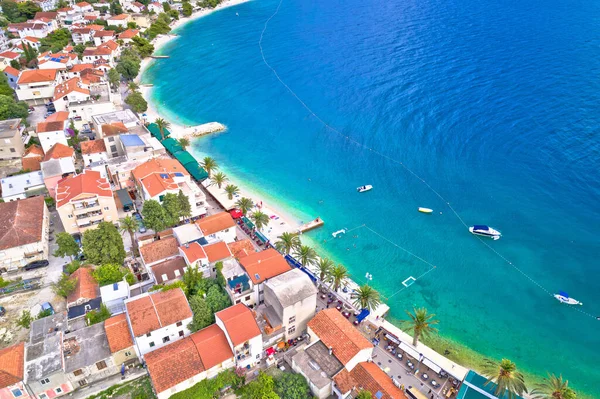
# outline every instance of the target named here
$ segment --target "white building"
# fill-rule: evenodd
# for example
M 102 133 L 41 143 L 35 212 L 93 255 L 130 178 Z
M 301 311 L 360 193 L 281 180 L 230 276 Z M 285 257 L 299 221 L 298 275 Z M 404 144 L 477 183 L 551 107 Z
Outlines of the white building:
M 115 26 L 120 27 L 125 29 L 127 28 L 127 24 L 131 21 L 131 16 L 128 14 L 121 14 L 119 15 L 113 16 L 107 19 L 107 22 L 109 26 Z
M 37 126 L 37 134 L 41 145 L 45 153 L 49 152 L 54 145 L 59 143 L 69 147 L 65 131 L 68 125 L 67 119 L 62 121 L 40 122 Z
M 249 278 L 252 282 L 253 289 L 254 303 L 258 305 L 263 303 L 264 299 L 264 283 L 268 280 L 291 270 L 291 268 L 283 256 L 272 247 L 267 250 L 256 252 L 240 258 L 239 261 L 246 272 Z
M 81 154 L 84 162 L 84 166 L 87 167 L 94 163 L 100 163 L 108 161 L 108 157 L 104 140 L 88 140 L 80 143 L 81 149 Z
M 237 368 L 253 367 L 262 360 L 263 349 L 262 334 L 258 326 L 251 310 L 243 304 L 238 304 L 220 311 L 215 314 L 216 323 L 225 333 L 227 340 L 236 360 Z
M 45 186 L 43 176 L 41 170 L 32 172 L 21 174 L 1 179 L 2 195 L 2 199 L 6 202 L 25 199 L 25 198 L 36 195 L 41 194 L 45 191 Z
M 115 283 L 100 287 L 100 292 L 102 303 L 106 305 L 110 311 L 113 316 L 120 314 L 125 312 L 125 300 L 130 299 L 130 293 L 129 284 L 124 281 L 120 281 L 122 282 Z
M 179 247 L 180 254 L 184 259 L 187 267 L 198 268 L 198 270 L 202 272 L 204 277 L 207 278 L 211 277 L 211 272 L 209 264 L 208 257 L 202 247 L 198 242 L 192 242 L 190 243 L 186 243 Z
M 212 242 L 223 241 L 227 243 L 235 242 L 236 238 L 236 225 L 231 215 L 227 212 L 219 212 L 221 213 L 214 214 L 198 220 L 195 222 L 202 232 L 204 236 L 209 243 Z
M 16 93 L 17 97 L 20 101 L 25 101 L 31 105 L 43 104 L 49 102 L 54 96 L 54 89 L 57 82 L 57 70 L 27 70 L 22 72 L 17 83 Z

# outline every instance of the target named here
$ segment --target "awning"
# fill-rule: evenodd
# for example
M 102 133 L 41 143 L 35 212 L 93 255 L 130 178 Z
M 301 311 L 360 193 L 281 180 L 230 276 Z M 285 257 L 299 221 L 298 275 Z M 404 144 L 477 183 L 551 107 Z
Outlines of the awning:
M 366 309 L 362 309 L 360 313 L 356 318 L 356 319 L 359 323 L 363 321 L 369 314 L 370 312 L 369 310 L 365 308 Z
M 385 338 L 392 342 L 396 344 L 400 344 L 401 345 L 400 341 L 395 337 L 393 335 L 385 333 Z
M 430 360 L 431 359 L 426 358 L 421 362 L 425 365 L 437 373 L 441 372 L 441 368 Z
M 403 342 L 401 343 L 400 344 L 400 348 L 405 352 L 412 357 L 417 360 L 419 360 L 420 356 L 419 352 L 414 348 Z
M 161 134 L 159 129 L 156 123 L 152 123 L 147 126 L 147 128 L 153 137 L 157 138 L 158 140 L 162 140 Z M 164 135 L 165 138 L 169 137 L 171 133 L 168 129 L 164 129 L 163 131 Z
M 229 212 L 233 219 L 241 218 L 243 215 L 242 211 L 238 209 L 234 209 L 229 211 Z
M 269 356 L 273 355 L 276 352 L 274 348 L 273 347 L 269 347 L 268 349 L 267 347 L 266 354 Z
M 189 163 L 184 165 L 185 168 L 195 180 L 200 181 L 198 182 L 204 181 L 207 177 L 208 179 L 208 173 L 196 162 L 194 163 Z
M 197 165 L 197 160 L 187 151 L 178 151 L 178 152 L 174 154 L 174 157 L 184 166 L 190 163 L 196 163 Z
M 184 151 L 183 147 L 182 147 L 176 139 L 170 137 L 162 141 L 162 145 L 166 148 L 168 152 L 172 154 L 176 154 L 177 152 Z
M 256 236 L 264 243 L 266 243 L 268 240 L 263 234 L 258 231 L 255 231 Z
M 254 225 L 246 216 L 242 217 L 242 221 L 243 221 L 245 225 L 251 229 L 254 229 L 255 227 Z
M 117 192 L 118 197 L 124 210 L 127 208 L 133 207 L 133 202 L 129 194 L 127 189 L 118 189 Z

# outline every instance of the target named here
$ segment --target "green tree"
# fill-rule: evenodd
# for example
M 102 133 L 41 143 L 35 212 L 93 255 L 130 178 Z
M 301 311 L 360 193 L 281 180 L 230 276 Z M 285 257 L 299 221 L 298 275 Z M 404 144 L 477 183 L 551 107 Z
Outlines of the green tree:
M 250 216 L 250 218 L 254 223 L 257 229 L 261 230 L 269 224 L 270 220 L 270 218 L 266 214 L 261 211 L 254 211 Z
M 214 174 L 211 179 L 211 184 L 213 185 L 217 185 L 219 189 L 223 187 L 222 186 L 228 179 L 226 175 L 222 172 L 217 172 L 219 173 Z
M 432 327 L 440 322 L 438 320 L 434 320 L 435 314 L 429 314 L 426 308 L 414 308 L 412 313 L 406 312 L 409 317 L 409 320 L 402 320 L 403 327 L 404 331 L 413 333 L 413 346 L 416 347 L 420 337 L 426 337 L 437 332 L 437 328 Z
M 373 399 L 372 393 L 366 390 L 361 390 L 357 396 L 356 395 L 356 399 Z
M 53 313 L 52 309 L 44 309 L 46 310 L 41 310 L 38 314 L 36 318 L 38 320 L 39 320 L 52 315 Z
M 150 40 L 154 39 L 157 35 L 169 33 L 171 30 L 170 26 L 169 26 L 171 19 L 168 15 L 164 13 L 160 13 L 156 21 L 152 23 L 146 32 L 147 35 Z
M 301 264 L 305 267 L 315 264 L 318 260 L 318 256 L 316 252 L 312 247 L 306 245 L 302 245 L 296 249 L 295 255 L 298 259 Z
M 125 102 L 127 104 L 131 107 L 134 112 L 139 113 L 145 112 L 148 108 L 148 105 L 146 101 L 143 97 L 139 92 L 133 92 L 126 97 Z
M 140 60 L 136 57 L 128 56 L 121 55 L 116 67 L 117 71 L 126 79 L 130 80 L 136 78 L 139 73 L 141 64 Z
M 121 77 L 119 73 L 116 69 L 113 68 L 108 70 L 108 81 L 112 90 L 117 91 L 119 87 Z
M 289 255 L 293 251 L 295 251 L 299 249 L 301 245 L 300 237 L 297 233 L 285 232 L 278 238 L 280 238 L 275 244 L 275 248 L 286 255 Z
M 181 203 L 177 194 L 170 193 L 166 193 L 163 197 L 162 202 L 162 207 L 164 208 L 167 219 L 165 222 L 167 227 L 171 227 L 175 225 L 180 221 L 181 213 Z
M 149 56 L 153 53 L 155 49 L 153 44 L 152 44 L 146 39 L 142 37 L 138 36 L 134 36 L 132 39 L 132 43 L 137 52 L 139 53 L 140 57 L 145 58 Z
M 219 285 L 214 285 L 209 288 L 206 295 L 205 300 L 207 304 L 213 313 L 218 312 L 232 305 L 229 297 L 222 289 Z
M 78 55 L 79 60 L 81 60 L 83 56 L 83 52 L 85 51 L 86 47 L 86 45 L 84 44 L 78 44 L 73 47 L 73 51 Z M 109 71 L 110 73 L 110 70 Z
M 22 16 L 27 20 L 32 19 L 34 18 L 36 13 L 39 12 L 43 11 L 41 7 L 37 4 L 31 1 L 27 1 L 19 3 L 18 3 L 17 7 L 21 15 Z
M 53 53 L 59 52 L 72 41 L 71 32 L 66 28 L 62 28 L 54 31 L 44 38 L 40 39 L 40 46 L 39 48 L 41 52 L 51 51 Z
M 90 326 L 104 321 L 111 317 L 111 313 L 107 306 L 102 302 L 100 309 L 96 309 L 89 312 L 85 315 L 88 326 Z
M 127 275 L 128 271 L 123 267 L 118 264 L 111 263 L 107 263 L 100 266 L 95 269 L 92 273 L 92 275 L 96 281 L 100 286 L 103 286 L 116 283 L 123 281 L 123 278 Z
M 380 294 L 370 286 L 366 284 L 361 286 L 357 289 L 351 294 L 351 299 L 354 300 L 353 304 L 358 307 L 362 309 L 367 309 L 370 311 L 374 311 L 381 303 Z
M 190 202 L 188 198 L 182 191 L 183 190 L 179 190 L 178 195 L 177 193 L 179 203 L 180 215 L 180 217 L 187 218 L 191 217 L 191 206 Z
M 163 7 L 163 11 L 166 12 L 170 11 L 171 9 L 170 4 L 168 2 L 164 2 L 162 3 Z
M 191 4 L 188 2 L 184 2 L 182 6 L 182 13 L 184 17 L 189 17 L 191 16 L 193 12 L 193 8 Z
M 110 4 L 110 14 L 114 16 L 118 15 L 123 14 L 123 9 L 121 5 L 118 0 L 113 0 Z
M 22 15 L 18 7 L 18 4 L 14 1 L 6 0 L 0 1 L 0 7 L 2 8 L 2 12 L 4 16 L 9 22 L 14 23 L 24 22 L 28 19 Z
M 157 118 L 154 122 L 159 130 L 161 137 L 161 141 L 165 139 L 165 131 L 169 129 L 171 126 L 170 122 L 169 122 L 162 118 Z M 162 3 L 165 4 L 167 3 Z
M 171 20 L 178 20 L 179 18 L 179 12 L 176 10 L 170 10 L 166 13 L 173 19 Z M 164 2 L 163 4 L 165 4 Z
M 218 169 L 218 165 L 215 159 L 210 157 L 205 157 L 201 163 L 200 164 L 201 167 L 208 173 L 208 177 L 211 178 L 212 172 L 216 171 Z
M 236 207 L 240 209 L 243 215 L 245 215 L 254 207 L 254 203 L 253 202 L 250 198 L 242 197 L 236 203 Z
M 347 269 L 343 265 L 339 264 L 332 268 L 329 277 L 329 282 L 331 282 L 332 288 L 336 293 L 341 287 L 346 285 L 346 282 L 349 276 Z
M 21 64 L 16 60 L 11 60 L 10 63 L 11 67 L 12 67 L 18 70 L 21 70 L 22 68 Z
M 238 194 L 240 190 L 239 189 L 238 187 L 232 184 L 230 184 L 225 187 L 225 192 L 227 193 L 229 201 L 230 200 L 232 200 L 234 196 Z
M 272 377 L 266 374 L 261 370 L 257 379 L 251 382 L 240 389 L 241 393 L 240 398 L 243 399 L 279 399 L 279 397 L 275 391 L 275 383 Z
M 58 247 L 54 253 L 54 256 L 59 257 L 63 257 L 68 256 L 72 259 L 79 254 L 80 248 L 73 236 L 68 233 L 64 232 L 56 233 L 56 243 Z
M 52 291 L 57 295 L 66 298 L 74 291 L 76 287 L 77 279 L 75 278 L 71 278 L 66 274 L 62 273 L 58 281 L 51 283 Z
M 32 47 L 29 43 L 25 43 L 23 46 L 23 53 L 25 57 L 27 63 L 29 64 L 32 60 L 37 59 L 38 55 L 38 53 L 36 49 Z
M 122 265 L 126 255 L 122 238 L 116 226 L 112 223 L 104 221 L 98 224 L 97 228 L 88 230 L 83 235 L 83 251 L 84 255 L 89 262 L 96 265 L 102 265 L 112 263 Z
M 138 255 L 137 241 L 135 239 L 135 233 L 139 227 L 138 221 L 134 218 L 130 216 L 126 216 L 125 218 L 121 219 L 120 224 L 120 229 L 122 233 L 128 232 L 132 245 L 134 255 Z
M 3 120 L 15 118 L 26 118 L 28 115 L 28 105 L 24 102 L 16 102 L 12 96 L 0 95 L 0 120 Z
M 499 397 L 504 397 L 505 394 L 508 399 L 514 399 L 521 395 L 528 392 L 525 384 L 524 377 L 517 369 L 516 364 L 508 359 L 503 359 L 499 362 L 488 359 L 487 358 L 482 366 L 483 375 L 489 378 L 483 386 L 495 383 L 496 385 L 494 394 Z
M 66 272 L 70 275 L 72 274 L 82 266 L 81 262 L 75 259 L 76 260 L 73 260 L 68 264 L 66 268 Z
M 320 258 L 318 262 L 315 264 L 317 272 L 319 276 L 320 284 L 324 283 L 330 279 L 330 275 L 331 271 L 334 266 L 334 262 L 328 258 Z
M 190 307 L 193 313 L 193 317 L 192 321 L 188 327 L 192 332 L 198 331 L 214 323 L 214 315 L 206 301 L 198 295 L 193 295 L 189 301 Z
M 185 285 L 182 281 L 178 280 L 172 283 L 163 285 L 155 285 L 151 287 L 149 291 L 168 291 L 174 289 L 180 288 L 185 292 L 186 285 L 185 287 Z
M 129 83 L 128 81 L 127 87 L 130 92 L 133 92 L 138 91 L 139 87 L 139 85 L 134 81 L 130 81 Z
M 31 323 L 33 319 L 29 310 L 23 310 L 20 317 L 17 319 L 16 324 L 21 327 L 24 328 L 30 328 Z
M 178 141 L 181 147 L 185 150 L 189 147 L 190 143 L 190 141 L 187 137 L 183 137 L 178 140 Z
M 294 373 L 284 373 L 275 379 L 274 391 L 278 394 L 281 399 L 304 399 L 312 397 L 309 385 L 306 380 L 302 375 Z
M 535 389 L 531 392 L 533 399 L 576 399 L 577 396 L 575 391 L 569 387 L 569 382 L 560 375 L 558 376 L 549 373 L 542 383 L 537 383 Z
M 188 299 L 193 296 L 198 294 L 201 288 L 204 278 L 202 273 L 197 266 L 192 267 L 187 267 L 182 277 L 185 287 L 184 291 Z
M 222 272 L 223 267 L 223 263 L 223 261 L 216 262 L 215 266 L 216 272 L 216 281 L 219 286 L 224 289 L 226 285 L 226 280 Z
M 231 387 L 235 390 L 239 388 L 244 382 L 244 377 L 237 374 L 234 370 L 229 369 L 221 372 L 215 377 L 202 380 L 186 390 L 182 391 L 170 396 L 170 399 L 208 399 L 221 397 L 221 390 L 227 387 Z
M 142 210 L 142 214 L 144 221 L 145 226 L 153 230 L 157 233 L 163 230 L 167 227 L 168 216 L 163 208 L 158 201 L 152 200 L 148 200 L 144 202 Z

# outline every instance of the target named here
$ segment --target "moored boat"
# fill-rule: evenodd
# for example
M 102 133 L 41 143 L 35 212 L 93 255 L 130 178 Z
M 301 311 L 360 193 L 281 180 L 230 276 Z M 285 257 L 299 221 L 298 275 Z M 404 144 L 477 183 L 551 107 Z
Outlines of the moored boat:
M 433 210 L 429 208 L 419 207 L 418 210 L 419 212 L 429 214 L 433 212 Z
M 372 185 L 365 185 L 357 188 L 357 191 L 360 193 L 364 192 L 369 191 L 373 188 Z
M 470 227 L 469 226 L 469 231 L 473 234 L 491 238 L 495 240 L 496 240 L 500 239 L 501 235 L 502 234 L 498 231 L 488 226 L 484 225 L 475 225 Z
M 559 302 L 564 303 L 570 305 L 583 305 L 583 303 L 582 303 L 577 300 L 573 298 L 569 297 L 568 293 L 564 292 L 565 291 L 561 291 L 557 294 L 554 294 L 554 296 Z

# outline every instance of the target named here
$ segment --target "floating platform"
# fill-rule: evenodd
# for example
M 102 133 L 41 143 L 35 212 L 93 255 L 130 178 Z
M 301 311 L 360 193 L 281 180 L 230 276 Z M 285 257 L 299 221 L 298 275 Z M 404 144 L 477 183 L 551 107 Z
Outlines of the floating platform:
M 301 233 L 315 229 L 324 225 L 324 221 L 319 217 L 317 217 L 317 218 L 311 221 L 300 226 L 299 225 L 298 231 Z

